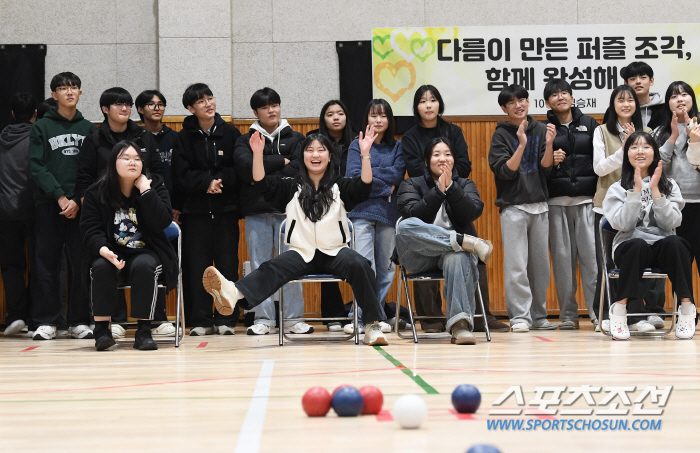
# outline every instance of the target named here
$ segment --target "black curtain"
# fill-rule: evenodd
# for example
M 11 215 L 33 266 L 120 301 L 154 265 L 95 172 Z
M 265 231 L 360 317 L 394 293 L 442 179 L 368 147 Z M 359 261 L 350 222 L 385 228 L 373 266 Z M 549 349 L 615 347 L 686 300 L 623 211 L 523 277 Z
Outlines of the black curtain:
M 10 99 L 16 92 L 28 92 L 35 96 L 38 103 L 44 100 L 45 67 L 46 45 L 40 44 L 14 44 L 12 45 L 0 45 L 0 85 L 2 92 L 0 96 L 0 129 L 12 122 Z
M 355 130 L 360 132 L 363 121 L 364 110 L 373 97 L 372 92 L 372 58 L 371 41 L 337 41 L 336 46 L 339 62 L 339 76 L 340 98 L 346 105 L 349 111 L 347 114 Z M 396 134 L 401 135 L 415 124 L 412 116 L 396 116 Z

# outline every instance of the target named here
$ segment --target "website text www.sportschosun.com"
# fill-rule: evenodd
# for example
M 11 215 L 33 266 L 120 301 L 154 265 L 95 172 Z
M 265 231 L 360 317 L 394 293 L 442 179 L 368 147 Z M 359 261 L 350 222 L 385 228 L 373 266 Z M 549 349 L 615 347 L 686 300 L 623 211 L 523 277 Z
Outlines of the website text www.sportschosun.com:
M 532 419 L 528 420 L 516 419 L 488 419 L 487 424 L 488 430 L 518 431 L 534 431 L 538 430 L 551 431 L 660 431 L 662 426 L 662 420 L 636 419 L 632 421 L 619 419 L 596 419 L 592 420 L 574 419 L 563 419 L 557 420 L 543 419 Z

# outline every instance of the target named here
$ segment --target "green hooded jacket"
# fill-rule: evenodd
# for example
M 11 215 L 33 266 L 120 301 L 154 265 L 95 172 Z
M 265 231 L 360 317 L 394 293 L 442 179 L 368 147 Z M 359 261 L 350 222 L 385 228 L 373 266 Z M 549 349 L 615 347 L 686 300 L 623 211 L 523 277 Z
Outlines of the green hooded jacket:
M 96 126 L 84 118 L 79 110 L 73 119 L 69 120 L 60 115 L 57 111 L 50 110 L 43 118 L 35 122 L 31 128 L 29 149 L 30 155 L 30 171 L 35 183 L 35 200 L 37 204 L 56 201 L 63 195 L 72 200 L 75 195 L 75 185 L 78 167 L 78 156 L 80 148 L 84 139 Z M 81 200 L 75 200 L 79 206 Z

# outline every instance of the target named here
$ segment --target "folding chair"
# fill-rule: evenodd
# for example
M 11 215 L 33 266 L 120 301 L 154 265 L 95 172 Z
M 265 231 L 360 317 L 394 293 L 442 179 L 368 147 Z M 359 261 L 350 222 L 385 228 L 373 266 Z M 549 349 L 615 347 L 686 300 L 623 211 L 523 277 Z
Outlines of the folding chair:
M 613 243 L 617 230 L 613 229 L 609 222 L 603 217 L 600 222 L 599 227 L 599 232 L 601 240 L 601 251 L 603 262 L 603 278 L 601 282 L 600 306 L 599 311 L 598 318 L 602 324 L 605 307 L 605 298 L 606 294 L 609 302 L 613 301 L 610 289 L 610 279 L 619 279 L 620 270 L 615 267 L 612 255 L 612 249 Z M 631 336 L 641 336 L 662 337 L 674 331 L 678 313 L 678 309 L 677 296 L 674 292 L 674 304 L 672 313 L 627 313 L 626 317 L 633 316 L 642 316 L 646 317 L 654 315 L 664 318 L 670 316 L 672 321 L 669 329 L 660 331 L 648 332 L 644 332 L 630 331 Z M 645 279 L 665 279 L 669 276 L 658 269 L 646 268 L 642 277 Z M 605 335 L 611 336 L 610 330 L 606 331 L 601 327 L 600 331 Z
M 343 341 L 348 340 L 354 337 L 355 345 L 359 344 L 358 319 L 358 308 L 356 299 L 353 293 L 353 317 L 315 318 L 284 318 L 284 292 L 280 287 L 279 294 L 279 305 L 278 316 L 280 328 L 279 329 L 279 345 L 283 346 L 285 338 L 290 341 Z M 352 334 L 337 336 L 321 336 L 299 335 L 291 337 L 284 333 L 284 322 L 288 320 L 293 321 L 352 321 L 354 328 Z M 310 274 L 302 276 L 298 279 L 290 281 L 289 283 L 306 283 L 343 282 L 345 280 L 332 274 Z M 286 219 L 280 225 L 277 255 L 283 253 L 284 240 L 286 224 Z M 350 233 L 349 247 L 353 250 L 355 249 L 355 234 L 352 222 L 348 218 L 348 226 Z
M 439 317 L 431 316 L 414 316 L 413 311 L 413 305 L 411 300 L 408 286 L 408 282 L 444 281 L 444 277 L 441 271 L 407 274 L 405 267 L 399 263 L 399 284 L 398 293 L 397 312 L 394 329 L 398 336 L 403 339 L 411 338 L 401 333 L 399 329 L 399 318 L 398 313 L 400 304 L 402 299 L 401 295 L 405 295 L 409 314 L 412 332 L 412 336 L 414 343 L 418 343 L 418 339 L 444 339 L 451 338 L 451 333 L 435 333 L 417 334 L 416 329 L 415 321 L 423 319 L 447 319 L 446 316 Z M 481 309 L 481 314 L 475 314 L 473 318 L 483 318 L 486 337 L 489 342 L 491 341 L 490 331 L 486 320 L 484 303 L 479 283 L 477 282 L 477 292 Z M 397 228 L 402 219 L 401 217 L 396 224 Z
M 185 328 L 184 309 L 182 302 L 182 276 L 181 257 L 182 235 L 180 227 L 173 221 L 164 231 L 169 241 L 178 238 L 177 250 L 178 270 L 176 289 L 175 287 L 177 300 L 176 305 L 176 323 L 175 321 L 176 330 L 174 340 L 174 344 L 177 349 L 184 335 Z M 154 339 L 159 343 L 169 343 L 173 340 L 169 337 Z M 131 340 L 119 339 L 116 343 L 129 343 L 134 342 Z M 159 281 L 158 288 L 167 288 L 162 282 L 163 276 L 161 275 L 161 281 Z M 131 289 L 130 285 L 118 286 L 118 289 Z M 126 325 L 136 325 L 136 323 L 131 322 Z M 90 293 L 92 299 L 92 291 Z

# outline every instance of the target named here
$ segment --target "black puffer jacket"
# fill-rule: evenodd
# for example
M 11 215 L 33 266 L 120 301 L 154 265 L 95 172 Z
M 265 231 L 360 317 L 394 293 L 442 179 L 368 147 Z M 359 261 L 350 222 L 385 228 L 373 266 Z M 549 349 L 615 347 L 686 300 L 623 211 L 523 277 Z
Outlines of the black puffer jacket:
M 0 220 L 26 220 L 34 218 L 33 184 L 29 167 L 29 136 L 32 123 L 9 124 L 0 135 Z
M 105 173 L 110 153 L 117 141 L 105 120 L 100 128 L 96 129 L 86 136 L 80 149 L 76 187 L 76 198 L 82 198 L 89 187 Z M 151 174 L 162 174 L 161 161 L 152 134 L 131 120 L 128 120 L 126 131 L 127 140 L 133 141 L 140 147 L 145 159 L 144 164 Z
M 400 185 L 398 191 L 398 209 L 403 218 L 415 217 L 431 225 L 435 220 L 436 216 L 444 201 L 447 201 L 446 213 L 456 232 L 473 236 L 478 236 L 473 222 L 481 216 L 484 205 L 479 195 L 476 185 L 471 179 L 459 177 L 455 172 L 453 176 L 452 183 L 445 193 L 441 192 L 426 167 L 423 177 L 414 177 L 404 180 Z
M 557 134 L 553 143 L 553 151 L 561 149 L 566 152 L 566 157 L 558 166 L 554 166 L 547 180 L 547 185 L 550 198 L 565 196 L 571 197 L 586 196 L 594 197 L 598 178 L 593 169 L 593 138 L 595 130 L 599 125 L 595 119 L 582 113 L 580 109 L 572 106 L 572 122 L 567 126 L 562 126 L 558 118 L 551 109 L 547 114 L 548 118 L 543 124 L 553 123 L 556 127 Z
M 161 176 L 155 174 L 151 176 L 151 190 L 141 196 L 138 192 L 135 196 L 136 216 L 147 247 L 157 253 L 163 266 L 163 273 L 168 290 L 174 289 L 177 282 L 178 271 L 177 256 L 164 231 L 171 224 L 173 216 L 168 193 Z M 85 246 L 85 252 L 83 258 L 83 279 L 87 281 L 92 260 L 100 256 L 101 247 L 106 246 L 115 253 L 114 226 L 115 210 L 110 205 L 99 202 L 98 189 L 96 185 L 89 188 L 85 195 L 81 211 L 80 228 L 82 241 Z
M 233 155 L 236 142 L 241 135 L 240 131 L 234 126 L 225 122 L 217 113 L 213 130 L 204 132 L 200 127 L 197 117 L 193 115 L 186 118 L 183 123 L 183 129 L 179 132 L 172 155 L 172 171 L 176 190 L 180 191 L 184 199 L 182 213 L 196 214 L 219 213 L 237 211 L 240 185 L 234 167 Z M 207 190 L 213 179 L 221 179 L 223 186 L 221 194 L 208 194 Z
M 293 131 L 290 126 L 286 126 L 279 132 L 274 142 L 265 136 L 265 144 L 263 154 L 263 162 L 266 175 L 295 177 L 299 172 L 300 165 L 303 165 L 301 146 L 306 137 L 302 133 Z M 253 153 L 249 143 L 250 137 L 257 129 L 251 127 L 250 131 L 238 139 L 234 156 L 236 171 L 241 180 L 241 191 L 240 196 L 242 216 L 273 212 L 280 212 L 271 204 L 266 202 L 262 194 L 257 192 L 253 185 L 252 171 Z M 285 165 L 284 158 L 290 160 L 289 164 Z

